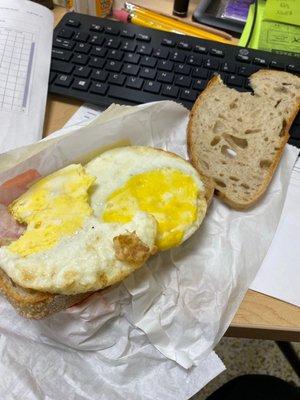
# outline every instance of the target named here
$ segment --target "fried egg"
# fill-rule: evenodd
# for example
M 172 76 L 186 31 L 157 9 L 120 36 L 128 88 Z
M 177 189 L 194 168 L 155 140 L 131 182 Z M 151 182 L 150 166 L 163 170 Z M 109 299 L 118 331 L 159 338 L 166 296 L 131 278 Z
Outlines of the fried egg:
M 138 146 L 132 146 L 114 149 L 106 152 L 86 165 L 86 172 L 97 179 L 91 191 L 91 205 L 97 218 L 104 223 L 128 223 L 140 212 L 144 212 L 153 216 L 157 222 L 158 229 L 155 243 L 159 250 L 165 250 L 179 245 L 193 234 L 201 223 L 206 213 L 207 205 L 205 198 L 205 189 L 199 175 L 192 165 L 177 155 L 154 148 Z
M 97 218 L 90 204 L 89 191 L 93 186 L 96 178 L 85 171 L 82 166 L 73 164 L 54 173 L 38 181 L 25 193 L 10 205 L 9 210 L 17 221 L 27 225 L 23 235 L 9 245 L 0 247 L 0 266 L 10 277 L 13 281 L 21 286 L 45 292 L 67 294 L 72 294 L 97 290 L 113 284 L 123 279 L 137 268 L 141 266 L 156 249 L 154 244 L 156 236 L 157 226 L 155 218 L 147 213 L 139 212 L 127 223 L 110 223 L 104 222 Z

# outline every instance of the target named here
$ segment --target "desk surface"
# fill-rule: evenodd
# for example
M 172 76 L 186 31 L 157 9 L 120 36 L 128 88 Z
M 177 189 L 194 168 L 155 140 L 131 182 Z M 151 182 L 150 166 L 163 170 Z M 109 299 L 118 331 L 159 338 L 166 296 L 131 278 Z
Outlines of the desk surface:
M 290 305 L 284 302 L 256 292 L 249 289 L 226 334 L 230 336 L 293 341 L 300 341 L 300 312 L 298 307 Z M 70 100 L 65 101 L 57 96 L 49 95 L 46 112 L 44 131 L 45 136 L 61 128 L 73 114 L 82 104 L 80 101 Z M 149 5 L 154 9 L 171 13 L 173 1 L 169 0 L 148 0 Z M 56 24 L 65 13 L 65 9 L 61 7 L 56 7 L 54 11 L 55 17 Z M 191 1 L 189 16 L 190 16 L 198 1 Z M 135 0 L 135 3 L 146 4 L 145 0 Z M 117 0 L 117 2 L 121 7 L 122 2 Z

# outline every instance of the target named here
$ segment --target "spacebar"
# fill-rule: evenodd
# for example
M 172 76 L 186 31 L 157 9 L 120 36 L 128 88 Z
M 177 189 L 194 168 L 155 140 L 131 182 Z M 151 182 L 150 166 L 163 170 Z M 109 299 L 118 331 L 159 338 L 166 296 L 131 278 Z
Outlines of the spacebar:
M 144 103 L 161 100 L 160 96 L 145 92 L 122 87 L 110 86 L 108 93 L 108 96 L 111 97 L 118 99 L 125 100 L 139 104 Z

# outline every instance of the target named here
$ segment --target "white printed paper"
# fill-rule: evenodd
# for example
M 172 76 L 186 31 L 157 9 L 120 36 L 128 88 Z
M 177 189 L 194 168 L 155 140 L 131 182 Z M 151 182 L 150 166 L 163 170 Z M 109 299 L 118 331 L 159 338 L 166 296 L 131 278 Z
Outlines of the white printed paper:
M 53 16 L 50 10 L 31 1 L 23 0 L 0 0 L 0 114 L 1 124 L 0 147 L 2 152 L 40 140 L 42 135 L 48 87 L 53 27 Z

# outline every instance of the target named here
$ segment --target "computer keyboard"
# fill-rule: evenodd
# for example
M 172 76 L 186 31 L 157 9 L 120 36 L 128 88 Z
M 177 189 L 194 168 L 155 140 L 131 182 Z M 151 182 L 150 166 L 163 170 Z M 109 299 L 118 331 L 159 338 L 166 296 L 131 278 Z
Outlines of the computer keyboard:
M 300 59 L 271 53 L 244 48 L 177 34 L 150 29 L 91 16 L 74 13 L 67 13 L 54 31 L 49 92 L 77 99 L 100 106 L 107 106 L 113 103 L 117 103 L 134 105 L 159 100 L 175 100 L 190 109 L 198 95 L 205 87 L 212 75 L 218 73 L 227 85 L 240 91 L 249 91 L 248 76 L 262 68 L 270 68 L 287 71 L 296 74 L 300 74 Z M 290 142 L 300 148 L 300 114 L 299 112 L 290 131 Z

